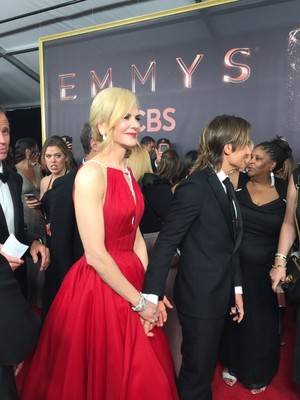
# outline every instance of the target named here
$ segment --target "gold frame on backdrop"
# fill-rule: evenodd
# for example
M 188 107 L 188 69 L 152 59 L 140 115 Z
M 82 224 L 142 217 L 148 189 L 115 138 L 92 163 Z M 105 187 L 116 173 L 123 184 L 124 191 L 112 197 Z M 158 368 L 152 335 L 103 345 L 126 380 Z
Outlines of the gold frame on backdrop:
M 39 37 L 39 57 L 40 79 L 40 92 L 41 110 L 42 132 L 42 142 L 46 141 L 46 131 L 45 108 L 45 93 L 44 70 L 44 43 L 50 41 L 80 35 L 112 28 L 121 27 L 145 21 L 154 20 L 170 16 L 181 14 L 225 4 L 238 2 L 240 0 L 206 0 L 205 2 L 184 6 L 139 16 L 110 22 L 99 25 L 95 25 L 66 32 Z

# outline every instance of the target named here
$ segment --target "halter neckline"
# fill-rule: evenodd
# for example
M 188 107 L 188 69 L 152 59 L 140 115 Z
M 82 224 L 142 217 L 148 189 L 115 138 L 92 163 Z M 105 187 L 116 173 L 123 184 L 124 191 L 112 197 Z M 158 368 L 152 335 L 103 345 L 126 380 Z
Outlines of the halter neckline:
M 90 162 L 94 162 L 100 165 L 105 168 L 116 170 L 126 174 L 129 174 L 129 170 L 128 167 L 124 167 L 124 169 L 116 168 L 117 167 L 112 167 L 98 160 L 90 159 L 92 160 L 87 161 L 87 163 Z

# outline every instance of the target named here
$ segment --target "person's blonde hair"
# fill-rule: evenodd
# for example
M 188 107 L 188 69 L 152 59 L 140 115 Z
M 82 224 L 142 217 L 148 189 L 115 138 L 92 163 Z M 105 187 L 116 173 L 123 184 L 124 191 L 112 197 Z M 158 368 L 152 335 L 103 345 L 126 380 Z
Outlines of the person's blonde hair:
M 234 151 L 239 148 L 251 145 L 251 140 L 249 136 L 250 127 L 251 127 L 250 123 L 244 119 L 239 117 L 227 115 L 222 115 L 215 117 L 203 131 L 200 139 L 198 153 L 198 157 L 191 171 L 191 172 L 209 167 L 218 171 L 221 167 L 223 156 L 224 146 L 227 144 L 231 144 Z
M 92 138 L 97 141 L 102 142 L 104 147 L 105 146 L 112 142 L 112 133 L 117 123 L 134 107 L 140 108 L 137 97 L 129 90 L 117 87 L 112 88 L 107 88 L 99 92 L 95 97 L 91 105 L 90 112 L 90 117 L 89 121 L 92 132 Z M 105 130 L 101 135 L 98 125 L 103 125 Z M 104 140 L 103 135 L 105 133 L 106 137 Z
M 131 151 L 131 153 L 128 159 L 128 167 L 131 168 L 131 169 L 136 180 L 139 181 L 142 179 L 145 173 L 153 173 L 150 156 L 147 150 L 138 143 Z

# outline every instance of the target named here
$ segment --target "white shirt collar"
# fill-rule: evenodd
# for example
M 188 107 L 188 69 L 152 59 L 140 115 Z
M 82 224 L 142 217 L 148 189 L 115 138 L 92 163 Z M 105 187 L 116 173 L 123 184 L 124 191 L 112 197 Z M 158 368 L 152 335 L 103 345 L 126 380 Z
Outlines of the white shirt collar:
M 3 164 L 1 160 L 0 163 L 0 173 L 3 173 Z
M 217 172 L 216 173 L 217 176 L 221 183 L 223 183 L 223 181 L 229 176 L 227 175 L 226 174 L 222 169 Z

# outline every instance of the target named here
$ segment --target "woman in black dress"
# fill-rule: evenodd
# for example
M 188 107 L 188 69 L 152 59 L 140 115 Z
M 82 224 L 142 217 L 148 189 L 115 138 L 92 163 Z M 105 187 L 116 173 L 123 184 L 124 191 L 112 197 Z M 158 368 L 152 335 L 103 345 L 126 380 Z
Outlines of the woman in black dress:
M 46 225 L 47 241 L 48 245 L 50 243 L 51 231 L 50 225 L 51 217 L 51 191 L 54 180 L 55 180 L 65 175 L 71 170 L 72 156 L 70 151 L 62 138 L 54 135 L 48 138 L 43 145 L 41 153 L 41 158 L 46 167 L 49 174 L 42 179 L 40 183 L 40 200 L 42 204 L 42 209 L 44 216 Z
M 279 234 L 285 211 L 285 203 L 287 184 L 284 180 L 273 177 L 275 172 L 282 168 L 284 161 L 291 157 L 291 150 L 287 142 L 278 138 L 268 142 L 263 142 L 254 148 L 248 168 L 248 182 L 242 182 L 236 192 L 243 219 L 244 234 L 240 250 L 240 260 L 243 276 L 243 294 L 245 314 L 244 320 L 238 325 L 228 322 L 224 339 L 224 364 L 226 368 L 223 372 L 223 378 L 227 384 L 232 385 L 238 380 L 255 394 L 264 391 L 276 373 L 278 369 L 280 346 L 279 310 L 275 293 L 272 290 L 269 278 L 269 272 L 277 245 Z
M 273 267 L 270 272 L 273 290 L 275 291 L 279 283 L 285 280 L 286 274 L 286 259 L 296 239 L 298 241 L 296 228 L 294 219 L 296 214 L 298 225 L 300 224 L 300 214 L 299 201 L 297 202 L 297 193 L 296 186 L 300 181 L 300 165 L 294 171 L 290 179 L 288 189 L 286 211 L 283 223 L 281 229 L 278 247 L 275 258 L 274 257 Z M 294 382 L 300 386 L 300 305 L 295 303 L 296 328 L 293 373 Z
M 163 152 L 158 169 L 157 174 L 152 174 L 146 173 L 143 177 L 140 182 L 145 202 L 145 208 L 143 217 L 140 225 L 141 233 L 146 234 L 160 231 L 164 220 L 169 210 L 173 197 L 173 187 L 178 183 L 180 171 L 180 160 L 176 151 L 170 149 Z

